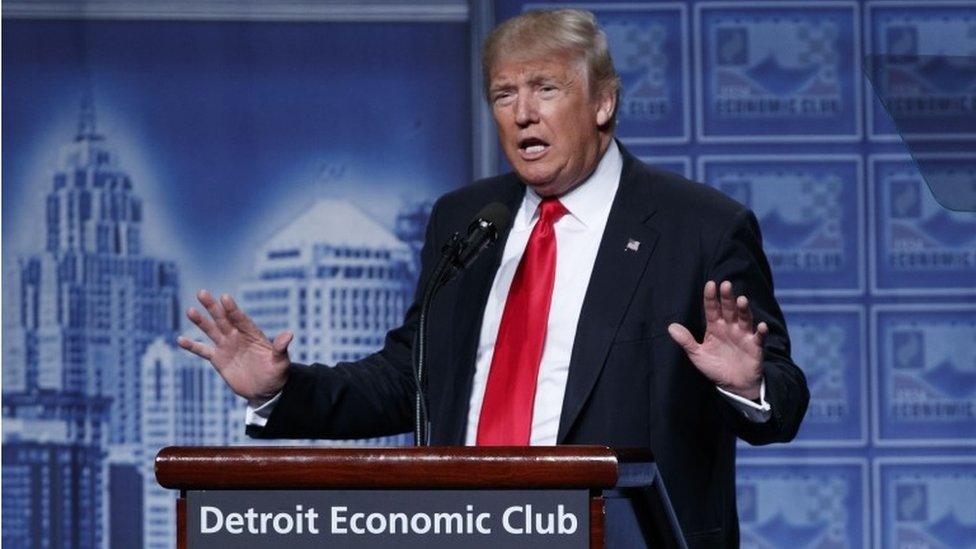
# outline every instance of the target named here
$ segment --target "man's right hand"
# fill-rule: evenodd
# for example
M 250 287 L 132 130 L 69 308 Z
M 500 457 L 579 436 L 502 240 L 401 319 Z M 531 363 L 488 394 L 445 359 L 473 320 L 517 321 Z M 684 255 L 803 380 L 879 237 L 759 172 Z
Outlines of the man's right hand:
M 207 290 L 200 290 L 196 297 L 209 314 L 209 318 L 192 307 L 187 312 L 187 316 L 211 341 L 213 345 L 191 340 L 185 337 L 178 337 L 177 342 L 181 347 L 209 361 L 233 391 L 247 400 L 252 407 L 257 407 L 274 397 L 284 386 L 290 361 L 287 348 L 294 335 L 290 332 L 282 332 L 272 342 L 238 306 L 230 295 L 224 293 L 218 302 Z

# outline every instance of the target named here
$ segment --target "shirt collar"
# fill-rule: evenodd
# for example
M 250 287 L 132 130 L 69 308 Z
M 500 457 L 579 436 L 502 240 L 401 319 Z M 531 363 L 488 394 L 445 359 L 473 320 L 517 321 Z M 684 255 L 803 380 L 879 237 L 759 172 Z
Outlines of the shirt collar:
M 583 182 L 558 199 L 570 214 L 586 227 L 598 226 L 601 219 L 606 219 L 610 207 L 619 185 L 623 164 L 623 159 L 615 140 L 611 140 L 610 144 L 593 173 Z M 533 189 L 527 187 L 525 197 L 519 212 L 517 226 L 521 228 L 527 228 L 536 216 L 542 199 Z

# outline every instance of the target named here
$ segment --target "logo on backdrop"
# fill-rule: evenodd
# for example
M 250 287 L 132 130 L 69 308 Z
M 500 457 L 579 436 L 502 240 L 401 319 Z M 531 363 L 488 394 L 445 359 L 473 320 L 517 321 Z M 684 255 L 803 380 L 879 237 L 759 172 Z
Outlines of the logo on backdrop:
M 879 419 L 877 435 L 880 443 L 891 442 L 933 443 L 974 444 L 972 427 L 976 418 L 976 307 L 949 308 L 929 305 L 922 309 L 915 307 L 878 307 L 876 311 L 877 365 Z
M 739 157 L 702 157 L 700 173 L 705 181 L 754 211 L 760 223 L 763 236 L 763 246 L 775 277 L 779 295 L 847 295 L 860 293 L 863 285 L 860 259 L 862 242 L 859 218 L 861 189 L 860 160 L 856 157 Z
M 867 396 L 865 378 L 867 367 L 863 362 L 866 335 L 863 326 L 862 308 L 855 306 L 833 306 L 818 310 L 810 307 L 786 307 L 785 311 L 793 345 L 791 353 L 796 363 L 802 365 L 811 395 L 809 407 L 797 439 L 798 443 L 809 442 L 817 445 L 862 442 L 866 439 L 865 427 Z
M 976 538 L 976 508 L 973 504 L 973 495 L 976 491 L 976 461 L 948 460 L 885 460 L 876 465 L 881 493 L 881 529 L 879 542 L 881 547 L 920 547 L 943 548 L 970 547 Z
M 737 470 L 737 501 L 740 523 L 741 546 L 745 548 L 788 547 L 846 547 L 864 539 L 866 532 L 863 516 L 866 468 L 862 461 L 819 460 L 815 463 L 798 464 L 787 460 L 776 462 L 769 460 L 741 460 Z
M 976 293 L 976 214 L 950 211 L 938 205 L 925 181 L 948 181 L 954 178 L 976 181 L 976 158 L 951 158 L 924 161 L 925 179 L 910 158 L 876 157 L 871 160 L 873 209 L 877 216 L 873 226 L 877 236 L 870 239 L 876 247 L 873 257 L 874 267 L 873 271 L 874 289 L 879 293 Z
M 622 81 L 618 115 L 617 135 L 629 142 L 646 143 L 686 143 L 689 139 L 690 127 L 688 103 L 688 81 L 689 61 L 687 52 L 686 9 L 681 7 L 643 7 L 637 10 L 618 11 L 610 10 L 596 12 L 607 35 L 616 67 Z
M 838 139 L 853 140 L 859 137 L 859 89 L 854 83 L 858 63 L 855 53 L 857 30 L 855 7 L 818 6 L 815 2 L 806 2 L 801 6 L 770 3 L 756 4 L 736 4 L 735 8 L 699 6 L 701 84 L 704 93 L 699 102 L 701 113 L 699 136 L 704 141 L 740 136 L 752 141 Z
M 934 2 L 921 8 L 889 6 L 869 6 L 871 51 L 885 56 L 875 59 L 871 83 L 885 100 L 886 106 L 875 100 L 869 112 L 872 136 L 892 137 L 897 133 L 934 139 L 945 135 L 975 137 L 976 101 L 976 14 L 971 6 L 939 4 Z M 891 123 L 891 117 L 897 121 L 897 131 Z

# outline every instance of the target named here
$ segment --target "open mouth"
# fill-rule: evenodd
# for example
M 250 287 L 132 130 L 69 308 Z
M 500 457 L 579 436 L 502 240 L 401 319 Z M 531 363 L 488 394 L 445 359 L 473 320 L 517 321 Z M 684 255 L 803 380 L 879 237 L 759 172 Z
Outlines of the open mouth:
M 532 137 L 519 140 L 518 145 L 519 150 L 523 158 L 530 160 L 542 156 L 549 149 L 549 143 L 546 142 L 538 138 Z

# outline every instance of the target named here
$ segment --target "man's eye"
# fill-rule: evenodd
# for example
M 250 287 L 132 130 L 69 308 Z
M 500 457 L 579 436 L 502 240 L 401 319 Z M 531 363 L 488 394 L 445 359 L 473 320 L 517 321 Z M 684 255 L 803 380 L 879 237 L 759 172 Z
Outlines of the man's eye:
M 511 102 L 514 94 L 510 92 L 500 92 L 493 95 L 492 102 L 498 105 L 503 105 Z

